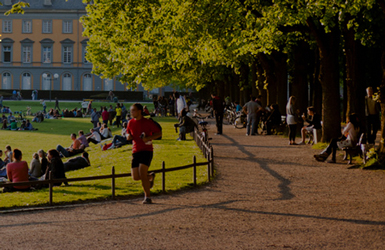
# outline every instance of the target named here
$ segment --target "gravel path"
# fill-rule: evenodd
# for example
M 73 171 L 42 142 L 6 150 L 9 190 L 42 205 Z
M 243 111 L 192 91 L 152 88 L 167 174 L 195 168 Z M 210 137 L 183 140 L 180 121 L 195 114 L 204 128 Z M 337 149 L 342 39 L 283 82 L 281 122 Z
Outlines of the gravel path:
M 287 146 L 287 139 L 274 136 L 261 136 L 245 137 L 245 130 L 238 130 L 225 125 L 223 136 L 213 136 L 217 174 L 216 180 L 204 187 L 171 195 L 155 196 L 153 205 L 141 205 L 141 199 L 117 201 L 41 211 L 0 215 L 0 231 L 2 238 L 0 249 L 254 249 L 384 249 L 385 237 L 385 176 L 383 171 L 365 171 L 357 169 L 351 169 L 339 158 L 337 164 L 320 163 L 313 160 L 312 155 L 317 152 L 309 146 Z

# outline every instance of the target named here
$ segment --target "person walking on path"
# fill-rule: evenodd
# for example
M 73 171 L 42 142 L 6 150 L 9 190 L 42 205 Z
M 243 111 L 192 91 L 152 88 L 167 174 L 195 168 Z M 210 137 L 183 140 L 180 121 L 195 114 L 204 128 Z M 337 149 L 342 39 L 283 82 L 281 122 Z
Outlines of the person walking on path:
M 255 135 L 257 120 L 257 112 L 261 107 L 258 103 L 253 100 L 256 99 L 252 96 L 251 95 L 251 100 L 248 102 L 243 106 L 243 110 L 247 115 L 247 129 L 246 136 L 253 135 Z M 251 127 L 251 131 L 250 133 L 250 129 Z
M 213 94 L 211 95 L 212 97 L 213 109 L 215 117 L 217 129 L 217 131 L 216 135 L 222 135 L 223 129 L 223 122 L 224 108 L 223 101 L 220 97 Z
M 289 145 L 297 145 L 295 142 L 296 132 L 297 126 L 297 122 L 298 118 L 297 118 L 299 111 L 297 110 L 296 112 L 295 107 L 295 102 L 296 98 L 293 96 L 291 96 L 287 104 L 286 109 L 287 119 L 287 123 L 289 127 Z
M 59 99 L 58 101 L 57 97 L 55 97 L 55 105 L 54 109 L 58 109 L 60 112 L 61 109 L 59 107 Z
M 153 148 L 152 141 L 162 136 L 162 132 L 154 122 L 150 120 L 143 117 L 143 106 L 138 103 L 134 103 L 130 109 L 132 118 L 128 123 L 126 132 L 127 140 L 132 140 L 133 142 L 132 153 L 133 151 L 131 169 L 132 178 L 136 181 L 141 180 L 145 196 L 142 204 L 151 204 L 152 202 L 150 195 L 150 190 L 153 186 L 155 175 L 154 173 L 148 173 L 149 168 L 153 157 Z
M 46 106 L 47 108 L 44 98 L 43 100 L 42 98 L 41 103 L 43 107 L 43 112 L 45 115 L 46 111 Z
M 365 90 L 367 91 L 367 95 L 365 98 L 365 105 L 366 125 L 367 139 L 369 144 L 374 144 L 375 142 L 377 132 L 380 126 L 380 122 L 379 115 L 381 109 L 380 106 L 379 102 L 375 101 L 373 97 L 373 91 L 372 87 L 369 87 Z

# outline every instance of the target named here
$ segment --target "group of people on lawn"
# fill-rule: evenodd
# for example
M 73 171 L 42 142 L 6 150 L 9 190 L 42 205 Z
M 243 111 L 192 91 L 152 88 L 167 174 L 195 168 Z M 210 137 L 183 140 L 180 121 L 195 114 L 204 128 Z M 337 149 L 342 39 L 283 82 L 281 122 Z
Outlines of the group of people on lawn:
M 33 154 L 33 158 L 28 169 L 28 163 L 22 160 L 22 152 L 18 149 L 11 150 L 11 145 L 6 147 L 5 157 L 0 172 L 0 177 L 7 177 L 10 182 L 22 182 L 30 180 L 45 180 L 50 178 L 49 175 L 54 179 L 65 179 L 65 172 L 85 167 L 90 165 L 88 153 L 83 150 L 89 146 L 88 142 L 100 143 L 102 138 L 107 138 L 112 136 L 111 132 L 106 123 L 101 124 L 97 121 L 96 125 L 100 127 L 95 127 L 90 130 L 91 134 L 85 135 L 83 131 L 78 132 L 79 137 L 77 138 L 76 134 L 71 134 L 72 144 L 68 148 L 58 145 L 56 149 L 49 150 L 47 156 L 43 150 Z M 132 178 L 135 180 L 141 180 L 145 196 L 143 204 L 151 204 L 150 191 L 154 183 L 155 173 L 147 173 L 151 163 L 153 155 L 153 148 L 152 141 L 162 136 L 161 130 L 152 120 L 146 119 L 143 115 L 143 106 L 138 103 L 134 103 L 130 108 L 132 119 L 123 124 L 122 135 L 115 135 L 113 140 L 108 149 L 117 147 L 121 145 L 132 143 L 133 158 L 131 166 Z M 4 191 L 19 191 L 30 190 L 30 185 L 25 186 L 14 186 L 10 188 L 4 188 Z M 62 161 L 62 157 L 70 157 L 83 152 L 82 156 L 71 159 L 64 163 Z M 58 186 L 63 183 L 57 183 Z M 63 182 L 67 185 L 69 183 Z

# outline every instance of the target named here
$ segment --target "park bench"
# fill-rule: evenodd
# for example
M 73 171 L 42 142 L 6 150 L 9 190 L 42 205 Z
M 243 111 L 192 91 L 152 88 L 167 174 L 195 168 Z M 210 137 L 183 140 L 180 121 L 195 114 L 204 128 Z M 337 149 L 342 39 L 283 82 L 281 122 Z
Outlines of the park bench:
M 314 127 L 312 131 L 308 131 L 307 134 L 308 139 L 307 144 L 313 144 L 311 145 L 317 144 L 320 140 L 322 136 L 322 128 L 320 129 L 316 129 Z M 321 120 L 321 125 L 322 127 L 323 123 Z
M 355 146 L 351 147 L 346 147 L 342 149 L 345 153 L 344 160 L 348 160 L 347 159 L 349 155 L 349 159 L 348 164 L 352 164 L 352 157 L 358 155 L 363 159 L 363 163 L 365 164 L 366 162 L 366 153 L 368 149 L 368 146 L 365 144 L 363 144 L 363 140 L 365 136 L 365 135 L 363 132 L 360 137 L 359 141 Z

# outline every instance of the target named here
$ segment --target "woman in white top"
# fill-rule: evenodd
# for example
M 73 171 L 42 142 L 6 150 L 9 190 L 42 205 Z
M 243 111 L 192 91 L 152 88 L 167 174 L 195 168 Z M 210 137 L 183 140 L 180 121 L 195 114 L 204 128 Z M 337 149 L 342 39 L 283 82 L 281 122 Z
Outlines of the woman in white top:
M 330 143 L 326 149 L 319 154 L 315 155 L 314 156 L 317 161 L 325 161 L 332 152 L 332 160 L 328 162 L 331 163 L 335 163 L 336 161 L 336 151 L 338 147 L 347 147 L 356 145 L 358 141 L 358 137 L 360 129 L 359 124 L 358 116 L 355 114 L 353 114 L 349 116 L 349 122 L 342 132 L 343 136 L 339 138 L 336 138 L 332 139 Z
M 286 113 L 287 115 L 286 120 L 289 127 L 289 145 L 298 145 L 295 143 L 295 139 L 297 128 L 297 117 L 299 112 L 295 110 L 295 108 L 294 107 L 296 98 L 293 96 L 291 96 L 286 106 Z

